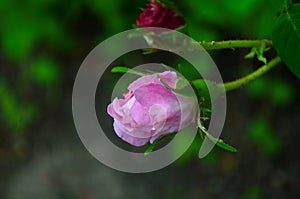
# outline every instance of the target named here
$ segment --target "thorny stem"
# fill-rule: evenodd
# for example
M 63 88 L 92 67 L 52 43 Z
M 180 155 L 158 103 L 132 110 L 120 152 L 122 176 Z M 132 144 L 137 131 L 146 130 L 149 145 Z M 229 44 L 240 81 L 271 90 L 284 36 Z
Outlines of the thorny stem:
M 280 57 L 276 57 L 266 64 L 261 67 L 255 71 L 241 78 L 224 84 L 225 90 L 226 92 L 237 89 L 247 84 L 260 77 L 266 73 L 277 65 L 281 62 L 281 58 Z
M 199 43 L 204 49 L 209 50 L 213 50 L 231 48 L 245 48 L 258 47 L 263 44 L 267 45 L 268 46 L 272 46 L 272 41 L 270 40 L 263 39 L 261 40 L 235 40 L 219 41 L 215 42 L 215 41 L 208 42 L 204 41 L 199 42 Z

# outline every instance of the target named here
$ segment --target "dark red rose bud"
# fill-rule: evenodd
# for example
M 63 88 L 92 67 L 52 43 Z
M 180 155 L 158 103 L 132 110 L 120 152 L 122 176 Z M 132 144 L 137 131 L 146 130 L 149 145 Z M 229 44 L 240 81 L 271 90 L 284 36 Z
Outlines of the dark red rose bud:
M 174 30 L 179 28 L 185 25 L 185 21 L 184 20 L 175 10 L 168 8 L 166 8 L 159 4 L 155 2 L 149 2 L 149 3 L 146 9 L 141 13 L 136 21 L 136 24 L 141 27 L 158 27 L 172 29 Z

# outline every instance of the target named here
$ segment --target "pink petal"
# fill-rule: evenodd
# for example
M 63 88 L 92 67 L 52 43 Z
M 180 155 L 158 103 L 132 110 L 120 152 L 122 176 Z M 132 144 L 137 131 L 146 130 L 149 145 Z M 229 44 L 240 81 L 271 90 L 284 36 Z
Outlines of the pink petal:
M 144 85 L 138 88 L 134 93 L 135 98 L 141 105 L 145 107 L 150 108 L 152 105 L 157 104 L 164 106 L 168 111 L 170 109 L 169 108 L 177 105 L 178 107 L 178 101 L 175 94 L 164 86 L 160 84 L 150 83 L 151 84 Z
M 131 108 L 130 111 L 130 115 L 134 121 L 137 126 L 136 127 L 150 126 L 151 122 L 151 120 L 148 113 L 148 109 L 147 109 L 143 106 L 137 101 L 135 101 L 135 102 Z
M 160 81 L 157 76 L 157 74 L 152 74 L 154 75 L 150 75 L 141 77 L 129 85 L 128 90 L 133 91 L 133 92 L 140 87 L 146 84 L 155 83 L 163 85 Z M 164 72 L 159 74 L 159 75 L 163 81 L 173 88 L 176 88 L 176 84 L 178 79 L 176 72 L 170 71 L 166 71 Z
M 131 125 L 129 129 L 125 123 L 125 125 L 119 121 L 117 120 L 115 120 L 116 125 L 125 133 L 130 136 L 134 138 L 145 138 L 149 140 L 150 139 L 152 134 L 151 130 L 152 126 L 142 126 L 136 127 L 136 128 L 132 126 Z
M 142 146 L 146 144 L 149 140 L 149 138 L 139 138 L 133 137 L 126 133 L 120 129 L 116 122 L 114 122 L 114 129 L 117 135 L 123 140 L 131 144 L 131 145 L 138 146 Z

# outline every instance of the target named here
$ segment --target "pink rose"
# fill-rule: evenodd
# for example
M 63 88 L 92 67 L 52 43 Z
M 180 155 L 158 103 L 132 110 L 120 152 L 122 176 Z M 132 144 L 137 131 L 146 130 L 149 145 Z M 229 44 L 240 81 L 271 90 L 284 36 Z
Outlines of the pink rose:
M 152 144 L 159 136 L 178 131 L 195 121 L 196 118 L 197 104 L 196 100 L 190 97 L 180 95 L 167 88 L 158 78 L 157 74 L 152 75 L 144 76 L 131 83 L 128 88 L 129 92 L 123 95 L 124 99 L 115 98 L 112 103 L 108 106 L 107 111 L 114 119 L 114 130 L 119 137 L 125 141 L 135 146 L 144 146 L 149 140 Z M 166 71 L 159 74 L 160 78 L 170 87 L 175 89 L 178 78 L 176 72 Z
M 136 21 L 136 24 L 141 27 L 157 27 L 166 28 L 174 30 L 180 28 L 180 27 L 185 25 L 185 22 L 183 18 L 174 10 L 170 8 L 166 8 L 159 4 L 155 2 L 149 2 L 149 3 L 146 9 L 141 13 Z

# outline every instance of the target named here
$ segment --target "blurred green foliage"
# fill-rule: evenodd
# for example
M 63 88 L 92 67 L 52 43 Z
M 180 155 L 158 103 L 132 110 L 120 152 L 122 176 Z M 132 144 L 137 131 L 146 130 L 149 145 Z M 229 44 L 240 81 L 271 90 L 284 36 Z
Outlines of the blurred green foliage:
M 293 85 L 286 80 L 283 79 L 278 77 L 272 77 L 266 76 L 261 78 L 260 78 L 248 85 L 246 89 L 247 89 L 249 95 L 257 99 L 263 100 L 264 102 L 269 104 L 270 103 L 274 106 L 279 106 L 283 107 L 288 105 L 292 103 L 295 99 L 296 91 Z
M 244 199 L 259 199 L 263 198 L 262 193 L 261 187 L 258 185 L 254 185 L 247 187 L 245 192 L 244 195 Z
M 282 147 L 282 142 L 278 134 L 271 123 L 265 118 L 259 117 L 255 118 L 254 118 L 248 122 L 247 131 L 249 138 L 257 147 L 264 155 L 272 157 L 272 156 L 277 155 Z
M 61 71 L 61 67 L 56 63 L 55 63 L 53 59 L 44 57 L 39 57 L 38 59 L 34 60 L 30 68 L 29 72 L 31 77 L 33 81 L 39 85 L 50 87 L 56 84 L 60 81 Z
M 68 48 L 72 38 L 67 33 L 63 23 L 58 17 L 59 17 L 53 10 L 60 1 L 50 0 L 41 1 L 35 0 L 30 1 L 4 0 L 0 4 L 1 41 L 1 45 L 7 57 L 17 61 L 24 59 L 34 51 L 38 44 L 47 43 L 47 46 L 51 46 L 57 48 Z
M 273 1 L 269 0 L 259 1 L 261 0 L 232 0 L 228 1 L 218 0 L 213 1 L 199 0 L 196 1 L 191 0 L 182 1 L 177 3 L 184 8 L 183 12 L 187 20 L 188 25 L 188 29 L 194 39 L 199 40 L 204 40 L 208 41 L 212 40 L 235 39 L 236 37 L 243 38 L 243 37 L 250 38 L 270 38 L 273 24 L 273 18 L 278 10 L 276 3 L 281 4 L 280 0 Z M 220 34 L 221 30 L 225 32 L 227 38 Z
M 37 113 L 39 109 L 44 109 L 46 104 L 52 107 L 53 99 L 64 82 L 63 77 L 64 68 L 63 63 L 65 58 L 70 59 L 75 51 L 82 51 L 81 48 L 86 46 L 81 39 L 81 32 L 97 29 L 97 37 L 91 38 L 96 46 L 96 40 L 101 40 L 120 31 L 130 28 L 139 10 L 136 8 L 144 2 L 139 2 L 133 7 L 127 7 L 133 10 L 131 17 L 125 9 L 126 2 L 120 0 L 106 1 L 91 0 L 86 2 L 78 0 L 71 1 L 47 0 L 30 0 L 26 1 L 10 0 L 0 0 L 0 46 L 3 57 L 1 65 L 1 84 L 0 101 L 1 119 L 5 125 L 1 127 L 13 132 L 22 132 L 27 131 L 30 125 L 38 121 Z M 93 16 L 98 23 L 92 24 L 89 21 Z M 78 24 L 84 28 L 77 28 Z M 84 37 L 89 37 L 89 35 L 84 35 Z
M 0 80 L 0 98 L 1 116 L 1 120 L 5 121 L 8 128 L 10 128 L 12 132 L 21 133 L 25 131 L 36 116 L 36 108 L 33 104 L 29 103 L 25 103 L 19 100 L 18 99 L 16 95 L 8 85 L 1 79 Z

